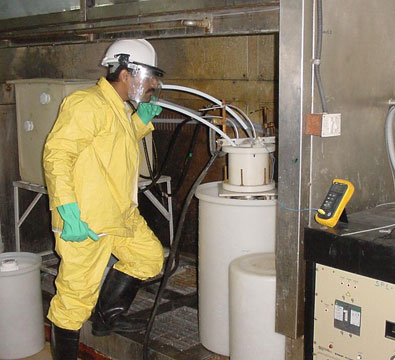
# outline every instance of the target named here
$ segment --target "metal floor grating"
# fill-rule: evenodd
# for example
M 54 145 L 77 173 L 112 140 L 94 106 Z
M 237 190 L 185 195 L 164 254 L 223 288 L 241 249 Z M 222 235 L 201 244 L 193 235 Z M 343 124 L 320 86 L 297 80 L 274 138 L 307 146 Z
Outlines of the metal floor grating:
M 167 288 L 185 295 L 195 293 L 197 290 L 197 282 L 196 265 L 182 265 L 173 276 L 169 279 L 168 283 Z
M 144 289 L 140 289 L 142 290 L 139 290 L 133 302 L 126 315 L 129 315 L 134 314 L 141 311 L 152 309 L 153 306 L 155 301 L 156 294 L 151 293 L 147 291 L 144 291 Z M 169 300 L 162 298 L 160 304 L 163 304 L 168 302 Z
M 167 312 L 157 316 L 151 333 L 151 339 L 170 346 L 180 351 L 184 351 L 190 349 L 190 348 L 199 344 L 198 325 L 198 317 L 197 310 L 186 306 L 183 306 L 175 310 Z M 144 331 L 140 333 L 144 335 Z
M 154 360 L 224 360 L 229 358 L 220 356 L 209 351 L 200 344 L 198 330 L 197 291 L 197 270 L 193 260 L 183 257 L 176 272 L 169 280 L 159 306 L 158 311 L 150 336 L 149 346 Z M 142 359 L 142 347 L 145 331 L 132 333 L 118 333 L 103 337 L 96 337 L 91 334 L 91 322 L 89 321 L 84 324 L 81 334 L 81 342 L 110 359 L 124 360 L 137 359 Z M 159 288 L 159 282 L 142 285 L 126 316 L 132 321 L 136 318 L 148 320 Z M 46 294 L 45 314 L 48 309 L 50 299 L 55 291 L 53 284 L 57 268 L 57 261 L 52 258 L 46 261 L 45 267 L 47 271 L 43 270 L 42 275 L 42 288 Z

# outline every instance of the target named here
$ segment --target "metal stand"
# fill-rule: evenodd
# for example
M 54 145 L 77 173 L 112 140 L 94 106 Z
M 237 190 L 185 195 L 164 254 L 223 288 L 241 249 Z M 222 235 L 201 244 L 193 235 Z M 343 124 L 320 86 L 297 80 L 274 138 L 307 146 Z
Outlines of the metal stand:
M 143 190 L 143 193 L 151 202 L 166 219 L 169 223 L 169 237 L 170 245 L 172 244 L 174 235 L 173 218 L 172 202 L 171 189 L 171 176 L 161 176 L 157 182 L 157 184 L 166 182 L 166 190 L 167 208 L 154 196 L 150 190 Z M 140 179 L 138 185 L 140 189 L 145 189 L 143 188 L 151 184 L 151 180 L 144 180 Z
M 15 241 L 16 251 L 20 253 L 20 228 L 25 220 L 44 193 L 47 194 L 46 188 L 44 186 L 30 183 L 23 181 L 13 181 L 14 193 L 14 211 Z M 19 188 L 21 188 L 30 191 L 38 193 L 33 200 L 29 205 L 21 217 L 19 215 Z M 43 256 L 51 252 L 40 253 Z
M 25 220 L 44 193 L 47 194 L 47 190 L 44 186 L 30 183 L 23 181 L 13 181 L 14 193 L 14 203 L 15 235 L 15 241 L 16 251 L 20 253 L 20 228 Z M 171 197 L 171 177 L 167 176 L 161 176 L 157 183 L 162 183 L 166 182 L 167 186 L 166 189 L 167 207 L 162 204 L 152 193 L 150 190 L 143 191 L 143 193 L 151 202 L 166 219 L 169 223 L 169 232 L 170 244 L 172 243 L 174 234 L 173 223 L 172 198 Z M 22 216 L 20 216 L 19 201 L 19 188 L 38 193 L 24 212 Z M 148 186 L 151 182 L 151 180 L 140 180 L 138 185 L 140 189 Z M 47 251 L 41 252 L 38 254 L 42 256 L 48 255 L 53 253 L 52 249 Z

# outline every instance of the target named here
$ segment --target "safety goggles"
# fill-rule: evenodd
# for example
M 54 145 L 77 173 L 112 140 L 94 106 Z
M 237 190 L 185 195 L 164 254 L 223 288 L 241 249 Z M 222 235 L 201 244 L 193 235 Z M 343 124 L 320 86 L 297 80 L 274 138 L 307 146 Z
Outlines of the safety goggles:
M 163 71 L 157 68 L 137 63 L 128 63 L 128 69 L 132 78 L 130 88 L 128 94 L 129 99 L 137 103 L 144 102 L 149 102 L 151 99 L 151 97 L 159 98 L 162 85 L 160 78 L 163 77 Z

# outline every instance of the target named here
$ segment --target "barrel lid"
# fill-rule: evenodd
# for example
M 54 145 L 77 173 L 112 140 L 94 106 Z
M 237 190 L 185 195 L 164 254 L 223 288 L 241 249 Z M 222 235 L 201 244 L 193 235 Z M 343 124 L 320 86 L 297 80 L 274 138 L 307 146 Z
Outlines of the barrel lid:
M 276 272 L 275 269 L 275 253 L 255 253 L 242 256 L 233 260 L 230 266 L 233 269 L 237 269 L 242 272 L 248 274 L 252 275 L 265 276 L 275 276 Z
M 244 138 L 232 139 L 237 146 L 231 146 L 227 144 L 225 138 L 218 141 L 223 144 L 222 151 L 226 153 L 239 154 L 243 155 L 256 154 L 271 153 L 275 151 L 275 137 L 260 137 L 256 138 Z
M 199 200 L 211 203 L 219 204 L 229 206 L 244 206 L 249 207 L 276 206 L 277 202 L 275 199 L 268 200 L 266 199 L 239 199 L 233 198 L 221 197 L 220 194 L 223 182 L 219 181 L 217 182 L 211 182 L 202 184 L 198 186 L 195 195 Z M 266 193 L 272 194 L 272 189 Z
M 0 272 L 7 272 L 12 271 L 19 270 L 19 268 L 17 260 L 12 258 L 8 258 L 10 259 L 5 259 L 0 262 Z
M 37 254 L 25 252 L 8 252 L 0 254 L 0 277 L 15 276 L 23 274 L 29 272 L 37 270 L 40 268 L 42 261 L 41 257 Z

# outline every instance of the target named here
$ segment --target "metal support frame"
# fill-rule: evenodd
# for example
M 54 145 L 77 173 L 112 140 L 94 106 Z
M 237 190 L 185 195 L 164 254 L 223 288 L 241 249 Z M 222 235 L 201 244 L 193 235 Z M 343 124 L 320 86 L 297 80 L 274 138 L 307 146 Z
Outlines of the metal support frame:
M 22 181 L 13 181 L 14 193 L 14 213 L 15 239 L 16 251 L 20 253 L 20 228 L 25 220 L 44 193 L 47 194 L 46 188 L 44 186 L 30 183 Z M 19 188 L 21 188 L 30 191 L 38 193 L 33 200 L 26 209 L 21 217 L 19 216 L 20 212 L 19 205 Z
M 151 202 L 165 218 L 169 223 L 169 237 L 170 245 L 172 244 L 174 236 L 173 215 L 172 205 L 171 184 L 171 176 L 161 176 L 157 183 L 162 183 L 166 182 L 166 189 L 167 209 L 158 200 L 152 193 L 150 190 L 143 190 L 143 193 Z M 151 184 L 151 180 L 139 180 L 139 188 L 142 189 L 147 186 Z
M 308 139 L 304 132 L 304 115 L 310 111 L 311 92 L 310 87 L 310 69 L 312 21 L 312 1 L 296 0 L 283 0 L 281 4 L 280 31 L 279 78 L 279 139 L 278 180 L 278 195 L 279 203 L 286 206 L 278 206 L 277 221 L 276 250 L 276 331 L 294 340 L 304 334 L 304 286 L 305 264 L 303 258 L 303 229 L 308 220 L 308 214 L 301 210 L 308 207 L 309 159 L 308 155 L 309 145 Z M 289 358 L 296 358 L 295 353 Z
M 17 253 L 21 251 L 20 236 L 20 228 L 39 200 L 47 191 L 45 187 L 41 185 L 29 183 L 24 181 L 13 181 L 14 193 L 14 203 L 15 235 L 15 244 Z M 172 199 L 171 194 L 171 176 L 161 176 L 157 183 L 166 183 L 167 204 L 167 208 L 154 196 L 150 190 L 143 191 L 143 193 L 167 220 L 169 224 L 169 230 L 170 244 L 172 243 L 174 234 L 173 221 Z M 19 198 L 19 190 L 20 188 L 37 193 L 37 194 L 21 216 L 20 217 Z M 142 189 L 151 183 L 151 180 L 140 180 L 138 185 L 140 189 Z M 53 253 L 53 250 L 41 252 L 38 255 L 44 256 Z

